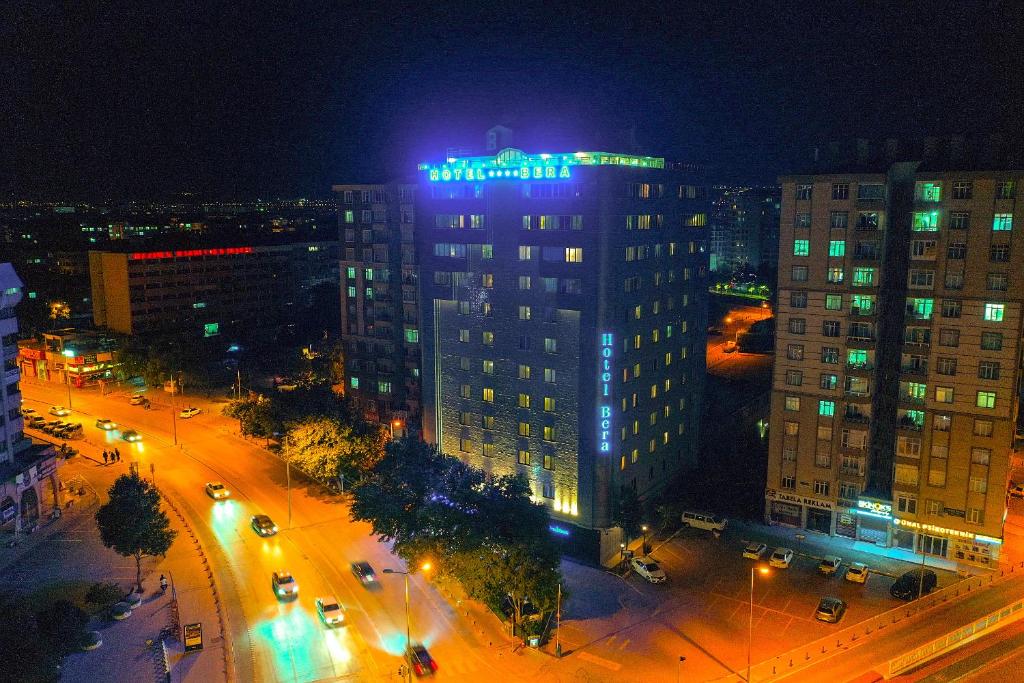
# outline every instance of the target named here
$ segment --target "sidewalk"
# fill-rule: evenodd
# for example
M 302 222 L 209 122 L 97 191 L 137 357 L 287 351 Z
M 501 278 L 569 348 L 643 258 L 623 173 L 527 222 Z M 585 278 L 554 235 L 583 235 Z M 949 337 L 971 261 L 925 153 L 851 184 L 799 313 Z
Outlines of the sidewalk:
M 165 497 L 165 510 L 178 536 L 165 558 L 146 558 L 143 563 L 143 602 L 123 621 L 95 618 L 89 628 L 100 632 L 104 644 L 97 650 L 73 654 L 66 659 L 62 674 L 63 680 L 101 682 L 165 680 L 160 634 L 170 628 L 167 644 L 172 681 L 227 681 L 225 649 L 214 588 L 199 544 L 192 538 L 186 522 Z M 113 582 L 128 591 L 135 579 L 134 560 L 121 557 L 102 545 L 93 517 L 99 504 L 105 503 L 107 489 L 116 478 L 128 471 L 127 464 L 103 465 L 99 447 L 78 439 L 75 443 L 81 454 L 62 465 L 65 478 L 85 487 L 87 494 L 50 527 L 43 527 L 17 548 L 18 557 L 0 555 L 0 566 L 5 577 L 32 577 L 40 582 L 68 581 Z M 179 623 L 202 622 L 205 649 L 184 655 L 180 628 L 175 627 L 171 592 L 177 595 Z M 174 589 L 161 594 L 157 579 L 162 573 L 172 580 Z

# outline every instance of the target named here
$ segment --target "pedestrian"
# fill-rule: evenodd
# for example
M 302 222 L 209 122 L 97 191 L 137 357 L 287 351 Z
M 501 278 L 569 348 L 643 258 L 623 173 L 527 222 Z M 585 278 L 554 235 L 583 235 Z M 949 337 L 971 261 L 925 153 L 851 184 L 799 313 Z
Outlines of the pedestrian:
M 121 458 L 120 453 L 118 448 L 115 448 L 115 454 L 117 463 L 118 462 L 120 462 Z
M 104 450 L 102 454 L 103 459 L 105 465 L 108 464 L 108 454 L 106 450 Z

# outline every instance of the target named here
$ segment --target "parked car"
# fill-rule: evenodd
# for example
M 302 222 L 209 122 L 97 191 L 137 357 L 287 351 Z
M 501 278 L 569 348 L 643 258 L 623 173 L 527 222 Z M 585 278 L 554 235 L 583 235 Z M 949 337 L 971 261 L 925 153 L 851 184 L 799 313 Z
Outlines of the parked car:
M 146 397 L 142 394 L 136 393 L 131 396 L 129 401 L 131 405 L 141 405 L 147 402 Z
M 63 417 L 68 415 L 72 412 L 63 406 L 55 405 L 50 408 L 48 412 L 51 415 L 59 417 Z
M 728 354 L 733 353 L 737 350 L 737 344 L 735 340 L 730 340 L 725 342 L 723 352 Z
M 794 556 L 794 551 L 790 549 L 782 547 L 778 547 L 773 551 L 769 559 L 769 565 L 772 567 L 784 569 L 789 568 Z
M 650 583 L 660 583 L 666 581 L 666 576 L 664 572 L 656 562 L 650 558 L 646 557 L 635 557 L 630 560 L 630 565 L 633 571 Z
M 360 582 L 365 585 L 373 585 L 376 581 L 375 571 L 369 563 L 364 561 L 351 563 L 351 569 L 353 573 Z
M 182 419 L 188 419 L 193 417 L 201 412 L 200 408 L 192 407 L 186 407 L 180 411 L 179 416 Z
M 870 570 L 864 563 L 854 562 L 849 565 L 845 574 L 845 579 L 850 582 L 865 584 L 868 577 Z
M 205 489 L 207 495 L 216 500 L 220 500 L 228 498 L 230 495 L 230 491 L 220 482 L 206 482 Z
M 748 559 L 759 560 L 761 559 L 767 551 L 767 547 L 765 543 L 752 542 L 747 544 L 743 551 L 743 557 Z
M 33 415 L 27 418 L 28 426 L 35 429 L 41 429 L 46 422 L 44 418 L 39 415 Z
M 21 407 L 21 413 L 24 418 L 28 419 L 32 417 L 37 415 L 37 413 L 34 409 L 27 407 Z
M 895 598 L 909 601 L 930 593 L 937 585 L 937 576 L 933 571 L 926 569 L 915 569 L 904 572 L 890 588 L 890 594 Z
M 282 570 L 272 572 L 272 587 L 277 598 L 297 598 L 299 588 L 297 582 L 289 572 Z
M 83 433 L 83 429 L 81 423 L 63 423 L 55 432 L 55 436 L 66 439 L 79 436 Z
M 142 435 L 138 432 L 134 430 L 125 430 L 121 435 L 122 439 L 128 442 L 138 442 L 142 440 Z
M 842 618 L 847 608 L 846 603 L 841 599 L 834 597 L 822 597 L 815 613 L 815 619 L 829 623 L 838 623 Z
M 43 423 L 41 430 L 45 433 L 52 435 L 58 427 L 62 425 L 62 420 L 51 420 Z
M 1024 484 L 1021 484 L 1011 481 L 1009 485 L 1008 492 L 1011 497 L 1020 498 L 1024 498 Z
M 687 511 L 682 513 L 681 520 L 683 526 L 722 532 L 726 527 L 728 523 L 727 519 L 718 517 L 710 513 Z
M 114 421 L 107 419 L 101 419 L 96 419 L 96 427 L 102 430 L 106 431 L 110 431 L 116 429 L 117 425 Z
M 438 670 L 438 666 L 436 662 L 422 644 L 410 644 L 406 650 L 406 659 L 409 665 L 417 677 L 431 676 Z
M 320 617 L 327 626 L 331 627 L 343 624 L 345 618 L 344 611 L 337 599 L 333 596 L 327 596 L 323 597 L 316 597 L 315 602 L 317 611 Z
M 272 536 L 277 533 L 278 529 L 269 516 L 262 514 L 251 516 L 251 525 L 253 529 L 258 535 L 263 537 Z
M 837 573 L 842 561 L 842 558 L 832 555 L 826 555 L 820 562 L 818 566 L 818 572 L 826 576 L 831 576 Z

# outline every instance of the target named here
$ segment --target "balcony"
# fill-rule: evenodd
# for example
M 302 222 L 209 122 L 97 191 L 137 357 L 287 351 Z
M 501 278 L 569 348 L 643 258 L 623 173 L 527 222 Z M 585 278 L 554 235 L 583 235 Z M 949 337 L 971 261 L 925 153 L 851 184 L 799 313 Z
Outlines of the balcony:
M 856 424 L 866 424 L 870 422 L 870 415 L 861 411 L 847 410 L 843 415 L 843 421 L 847 423 Z
M 871 318 L 875 317 L 877 313 L 877 309 L 873 307 L 868 307 L 852 306 L 850 310 L 850 316 L 857 318 Z
M 850 333 L 847 337 L 848 346 L 855 348 L 866 348 L 872 346 L 876 340 L 873 335 L 860 333 Z
M 904 393 L 899 395 L 899 401 L 904 404 L 917 406 L 921 406 L 925 405 L 925 398 L 922 396 L 916 396 Z
M 905 415 L 897 420 L 897 429 L 915 432 L 921 432 L 923 428 L 922 424 L 917 422 L 910 417 Z
M 861 362 L 856 363 L 846 362 L 846 368 L 848 372 L 859 373 L 869 373 L 873 371 L 875 366 L 870 362 L 859 363 Z
M 855 229 L 859 231 L 871 232 L 875 232 L 879 230 L 879 226 L 877 222 L 867 221 L 862 221 L 858 220 L 855 224 Z
M 877 261 L 880 257 L 880 250 L 876 249 L 870 249 L 856 248 L 853 253 L 853 259 L 859 261 Z
M 911 329 L 907 329 L 904 339 L 904 345 L 925 348 L 930 346 L 930 330 Z
M 909 365 L 902 365 L 900 369 L 902 374 L 907 375 L 921 377 L 926 377 L 928 374 L 928 366 L 926 362 L 925 364 Z

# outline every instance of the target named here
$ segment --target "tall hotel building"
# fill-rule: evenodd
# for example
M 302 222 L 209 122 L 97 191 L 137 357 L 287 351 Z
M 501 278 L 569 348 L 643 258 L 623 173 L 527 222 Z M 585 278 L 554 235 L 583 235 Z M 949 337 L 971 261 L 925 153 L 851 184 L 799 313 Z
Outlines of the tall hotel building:
M 390 183 L 335 185 L 342 245 L 341 274 L 341 330 L 345 353 L 345 392 L 367 419 L 388 424 L 399 434 L 419 431 L 420 414 L 420 353 L 419 287 L 413 236 L 415 184 Z
M 417 250 L 421 273 L 424 439 L 492 474 L 522 473 L 529 479 L 535 499 L 547 504 L 555 521 L 552 527 L 574 551 L 594 557 L 618 551 L 619 537 L 610 532 L 619 495 L 629 486 L 642 497 L 657 493 L 674 474 L 694 465 L 703 382 L 707 295 L 706 192 L 696 168 L 668 166 L 663 159 L 598 152 L 534 155 L 507 148 L 493 156 L 449 157 L 442 163 L 421 165 L 417 204 Z
M 1019 205 L 1024 171 L 999 171 L 979 161 L 964 162 L 962 141 L 953 140 L 939 163 L 927 160 L 938 144 L 931 141 L 917 161 L 899 161 L 892 141 L 886 163 L 858 163 L 853 171 L 782 177 L 782 231 L 780 243 L 778 321 L 765 512 L 768 521 L 900 548 L 983 567 L 997 561 L 1003 535 L 1009 460 L 1017 415 L 1024 290 L 1024 211 Z

